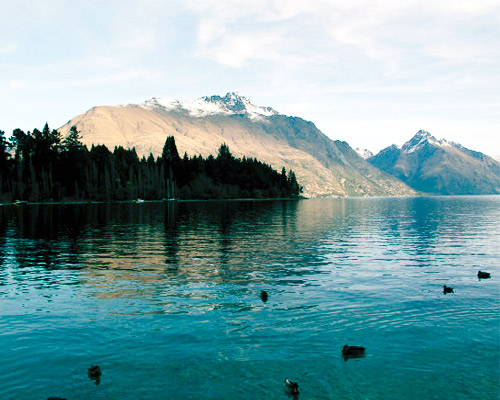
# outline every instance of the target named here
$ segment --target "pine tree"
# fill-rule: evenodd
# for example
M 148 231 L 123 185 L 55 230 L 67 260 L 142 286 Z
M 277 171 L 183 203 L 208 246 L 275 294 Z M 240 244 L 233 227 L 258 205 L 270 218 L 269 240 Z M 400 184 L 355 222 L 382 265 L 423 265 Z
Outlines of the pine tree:
M 167 162 L 174 163 L 178 162 L 180 159 L 177 148 L 175 142 L 175 140 L 173 136 L 172 136 L 167 137 L 167 138 L 162 151 L 162 159 Z
M 176 177 L 180 164 L 180 159 L 176 145 L 175 140 L 173 136 L 169 136 L 166 140 L 162 153 L 162 160 L 164 168 L 165 174 L 167 178 L 166 187 L 167 185 L 167 198 L 175 198 L 175 181 Z
M 12 166 L 10 158 L 10 154 L 8 150 L 9 144 L 5 137 L 5 132 L 0 129 L 0 196 L 3 198 L 0 200 L 10 199 L 12 195 L 11 191 L 12 189 L 12 174 L 11 172 Z
M 68 151 L 75 150 L 84 150 L 85 146 L 81 143 L 81 136 L 77 129 L 75 125 L 73 125 L 70 129 L 68 136 L 62 141 L 63 149 Z

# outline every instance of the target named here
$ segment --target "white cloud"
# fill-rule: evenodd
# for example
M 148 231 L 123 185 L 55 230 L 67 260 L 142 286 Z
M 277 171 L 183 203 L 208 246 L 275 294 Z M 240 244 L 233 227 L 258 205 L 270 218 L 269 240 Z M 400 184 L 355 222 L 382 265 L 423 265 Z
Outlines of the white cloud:
M 47 89 L 65 88 L 84 87 L 102 85 L 106 85 L 111 83 L 124 82 L 140 79 L 157 79 L 159 76 L 158 72 L 147 69 L 141 69 L 137 70 L 128 70 L 107 74 L 102 74 L 80 79 L 76 79 L 72 78 L 52 80 L 38 84 L 37 86 Z
M 16 51 L 18 47 L 18 44 L 16 43 L 9 43 L 1 44 L 0 42 L 0 54 L 5 54 L 12 53 Z
M 13 80 L 15 81 L 11 81 L 8 85 L 8 90 L 20 90 L 25 89 L 29 87 L 28 83 L 26 81 L 18 80 Z
M 154 48 L 156 44 L 157 39 L 153 33 L 148 31 L 140 30 L 135 30 L 130 33 L 130 38 L 124 41 L 123 45 L 119 46 L 131 50 L 149 50 Z
M 208 45 L 215 40 L 222 38 L 227 31 L 226 27 L 218 22 L 217 20 L 213 19 L 207 19 L 205 18 L 200 21 L 198 29 L 198 35 L 197 33 L 198 40 L 201 45 Z
M 158 72 L 150 69 L 139 69 L 137 70 L 130 70 L 118 71 L 106 74 L 97 74 L 79 78 L 71 76 L 64 78 L 62 77 L 55 79 L 40 80 L 36 79 L 30 81 L 26 80 L 15 80 L 11 81 L 6 85 L 5 90 L 12 92 L 16 92 L 29 89 L 37 90 L 67 89 L 81 87 L 87 88 L 91 87 L 107 85 L 122 82 L 128 82 L 136 80 L 154 80 L 161 79 L 162 75 Z
M 338 54 L 345 55 L 349 48 L 358 49 L 361 55 L 377 61 L 386 68 L 388 73 L 407 67 L 413 57 L 424 56 L 439 59 L 452 59 L 458 62 L 464 62 L 483 57 L 490 57 L 498 46 L 498 39 L 493 43 L 477 43 L 481 34 L 471 22 L 479 17 L 497 21 L 494 16 L 500 8 L 494 1 L 426 1 L 402 0 L 397 2 L 382 0 L 376 2 L 366 1 L 332 1 L 312 0 L 308 2 L 298 1 L 215 1 L 192 2 L 191 6 L 199 12 L 200 20 L 198 28 L 199 54 L 207 58 L 216 60 L 222 64 L 240 67 L 250 60 L 262 58 L 269 59 L 266 44 L 279 45 L 283 55 L 295 51 L 297 45 L 313 47 L 320 53 L 331 52 L 331 58 L 324 59 L 327 63 Z M 282 38 L 301 38 L 297 43 L 288 43 Z M 227 56 L 230 51 L 237 53 L 233 61 Z M 460 37 L 466 34 L 473 36 L 466 40 Z M 314 37 L 314 43 L 306 41 L 308 37 Z
M 286 40 L 279 32 L 267 31 L 260 32 L 250 32 L 236 33 L 219 38 L 201 47 L 198 52 L 199 56 L 214 60 L 224 65 L 234 67 L 243 67 L 248 61 L 257 60 L 275 61 L 281 63 L 291 61 L 291 55 L 281 51 L 286 47 Z M 295 56 L 294 61 L 299 62 L 298 58 Z
M 422 53 L 437 58 L 439 58 L 453 62 L 487 62 L 496 58 L 498 59 L 498 49 L 490 45 L 487 45 L 483 43 L 470 43 L 460 42 L 454 39 L 437 43 L 429 43 L 422 47 Z

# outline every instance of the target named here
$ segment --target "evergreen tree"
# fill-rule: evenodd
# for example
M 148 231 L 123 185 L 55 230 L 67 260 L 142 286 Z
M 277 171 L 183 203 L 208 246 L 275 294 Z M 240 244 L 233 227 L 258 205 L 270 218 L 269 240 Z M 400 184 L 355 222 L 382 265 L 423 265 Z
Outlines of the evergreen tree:
M 20 129 L 14 129 L 11 139 L 11 144 L 15 152 L 15 159 L 18 161 L 24 158 L 28 158 L 32 152 L 32 142 L 30 133 L 26 134 L 25 132 Z
M 116 181 L 116 171 L 114 166 L 112 154 L 105 145 L 93 145 L 89 153 L 89 157 L 90 161 L 88 167 L 88 184 L 89 186 L 88 191 L 90 192 L 93 199 L 102 200 L 109 200 L 115 197 L 117 193 L 111 191 L 112 186 Z
M 229 148 L 224 142 L 220 147 L 218 151 L 218 159 L 225 160 L 232 160 L 233 158 L 232 154 L 230 153 Z
M 0 172 L 7 172 L 9 166 L 10 154 L 8 151 L 9 144 L 5 137 L 5 132 L 1 130 L 0 131 Z
M 180 159 L 177 148 L 175 143 L 175 139 L 173 136 L 169 136 L 166 140 L 162 151 L 162 159 L 166 162 L 172 163 L 177 163 Z
M 298 183 L 296 179 L 295 173 L 291 170 L 290 170 L 288 174 L 288 177 L 289 195 L 295 197 L 299 196 L 303 189 Z
M 12 178 L 10 154 L 8 151 L 9 144 L 5 137 L 5 132 L 0 129 L 0 200 L 6 200 L 10 199 L 11 193 Z
M 162 160 L 164 168 L 165 174 L 168 178 L 167 185 L 167 197 L 171 198 L 175 198 L 175 185 L 176 177 L 179 171 L 180 163 L 180 159 L 176 145 L 175 140 L 173 136 L 168 136 L 163 148 L 162 155 Z
M 62 141 L 62 145 L 64 150 L 69 151 L 80 150 L 84 150 L 85 146 L 81 143 L 81 136 L 77 129 L 75 125 L 73 125 L 70 129 L 68 136 Z
M 79 198 L 87 196 L 85 188 L 87 187 L 86 176 L 86 172 L 88 161 L 88 150 L 80 141 L 81 137 L 76 126 L 72 126 L 67 137 L 62 142 L 60 159 L 60 163 L 58 168 L 60 185 L 62 186 L 63 190 L 61 194 L 61 198 Z

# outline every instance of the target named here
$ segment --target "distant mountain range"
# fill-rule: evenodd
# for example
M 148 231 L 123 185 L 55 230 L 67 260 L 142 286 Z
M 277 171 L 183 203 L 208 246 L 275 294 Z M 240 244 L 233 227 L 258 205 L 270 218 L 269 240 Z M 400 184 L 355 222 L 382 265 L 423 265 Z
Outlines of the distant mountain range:
M 492 158 L 482 153 L 470 150 L 458 144 L 444 140 L 438 140 L 427 131 L 419 130 L 412 139 L 407 142 L 400 148 L 395 145 L 385 148 L 376 155 L 367 159 L 371 164 L 401 180 L 418 191 L 431 194 L 457 195 L 470 194 L 500 194 L 500 163 Z
M 237 93 L 229 93 L 224 96 L 213 96 L 185 102 L 174 101 L 152 98 L 139 105 L 95 107 L 71 120 L 59 130 L 65 136 L 74 124 L 82 135 L 82 142 L 89 147 L 93 144 L 105 144 L 111 151 L 116 146 L 135 148 L 139 156 L 160 155 L 167 136 L 174 136 L 180 155 L 186 153 L 190 156 L 216 154 L 221 144 L 225 143 L 235 157 L 252 157 L 269 164 L 280 172 L 282 167 L 293 170 L 307 197 L 336 196 L 403 196 L 414 195 L 418 192 L 433 194 L 487 194 L 500 193 L 500 163 L 489 156 L 469 150 L 458 144 L 434 138 L 430 133 L 422 130 L 400 148 L 395 145 L 389 147 L 374 155 L 368 150 L 351 148 L 346 142 L 332 140 L 318 130 L 314 124 L 301 118 L 286 116 L 269 107 L 256 106 L 245 97 Z
M 373 166 L 362 158 L 345 142 L 332 140 L 318 130 L 314 124 L 297 117 L 284 116 L 271 108 L 253 105 L 247 98 L 236 93 L 229 93 L 224 96 L 210 96 L 187 102 L 171 101 L 153 98 L 140 105 L 114 106 L 100 106 L 72 119 L 59 130 L 63 135 L 67 134 L 71 126 L 75 125 L 82 136 L 82 142 L 89 147 L 93 144 L 105 144 L 111 151 L 115 146 L 134 147 L 139 155 L 160 155 L 167 136 L 174 136 L 180 155 L 186 153 L 190 156 L 216 154 L 221 144 L 225 143 L 235 157 L 254 157 L 280 171 L 284 167 L 295 172 L 298 181 L 304 188 L 304 195 L 308 197 L 327 196 L 389 196 L 412 195 L 416 192 L 400 180 Z

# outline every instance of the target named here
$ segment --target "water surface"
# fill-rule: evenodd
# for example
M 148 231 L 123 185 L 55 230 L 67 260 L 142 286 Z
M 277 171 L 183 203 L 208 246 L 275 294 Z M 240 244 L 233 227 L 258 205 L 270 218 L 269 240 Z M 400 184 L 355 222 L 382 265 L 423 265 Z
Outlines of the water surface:
M 211 202 L 5 206 L 0 208 L 0 398 L 32 400 L 56 396 L 73 399 L 289 399 L 282 389 L 285 377 L 299 382 L 300 399 L 499 399 L 500 312 L 500 196 L 238 202 Z M 366 345 L 366 357 L 344 361 L 340 350 L 345 343 Z M 98 386 L 87 377 L 87 367 L 98 363 L 104 373 Z M 491 271 L 492 279 L 478 280 L 477 270 Z M 442 294 L 444 284 L 454 287 L 454 294 Z M 258 296 L 263 289 L 270 294 L 266 304 Z

